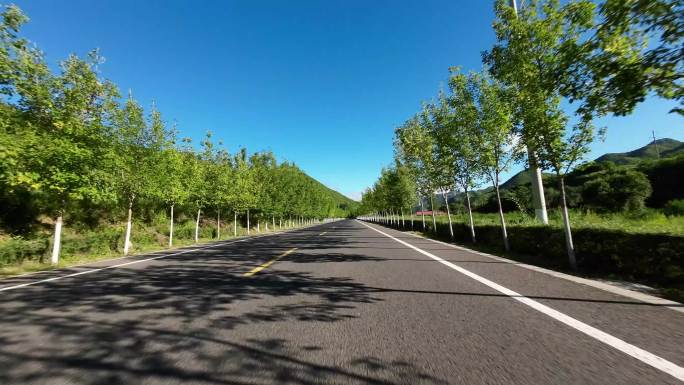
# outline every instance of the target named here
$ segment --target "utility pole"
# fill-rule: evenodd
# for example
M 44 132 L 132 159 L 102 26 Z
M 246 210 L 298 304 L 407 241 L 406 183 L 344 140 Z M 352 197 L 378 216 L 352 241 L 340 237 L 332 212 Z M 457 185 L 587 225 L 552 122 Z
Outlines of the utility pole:
M 548 223 L 548 218 L 543 187 L 542 172 L 538 165 L 537 158 L 534 150 L 527 146 L 529 169 L 528 171 L 531 177 L 532 191 L 533 205 L 535 209 L 535 215 L 536 219 L 547 225 Z M 516 15 L 518 14 L 517 0 L 511 0 L 511 5 Z
M 660 159 L 660 156 L 658 146 L 656 139 L 655 132 L 656 131 L 652 130 L 653 141 L 658 159 Z

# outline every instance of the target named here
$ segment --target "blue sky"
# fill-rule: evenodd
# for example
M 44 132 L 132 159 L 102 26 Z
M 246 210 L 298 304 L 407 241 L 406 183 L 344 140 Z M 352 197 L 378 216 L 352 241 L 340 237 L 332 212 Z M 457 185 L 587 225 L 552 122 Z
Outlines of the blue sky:
M 292 1 L 131 1 L 33 0 L 15 2 L 32 18 L 23 34 L 44 50 L 51 65 L 73 53 L 81 55 L 96 47 L 107 60 L 101 68 L 103 75 L 117 83 L 124 93 L 130 88 L 136 98 L 148 108 L 154 100 L 167 121 L 177 121 L 181 134 L 198 140 L 209 129 L 233 152 L 243 145 L 251 151 L 271 150 L 282 160 L 292 161 L 323 183 L 353 198 L 375 181 L 382 166 L 391 163 L 393 129 L 417 111 L 422 101 L 432 98 L 447 79 L 449 66 L 459 65 L 467 69 L 480 69 L 480 53 L 493 45 L 492 0 L 431 1 L 366 1 L 344 0 Z M 653 99 L 641 105 L 633 116 L 603 119 L 599 123 L 608 127 L 607 141 L 594 144 L 590 159 L 607 152 L 627 151 L 646 144 L 654 128 L 657 136 L 684 140 L 684 119 L 667 113 L 674 103 Z

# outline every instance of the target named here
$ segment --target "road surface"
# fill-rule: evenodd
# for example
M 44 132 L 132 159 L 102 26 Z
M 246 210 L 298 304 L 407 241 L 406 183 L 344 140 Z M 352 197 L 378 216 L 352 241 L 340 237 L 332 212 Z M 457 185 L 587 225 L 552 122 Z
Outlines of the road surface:
M 675 308 L 647 303 L 407 234 L 352 219 L 290 232 L 99 263 L 0 281 L 0 384 L 680 384 L 684 376 L 684 314 Z

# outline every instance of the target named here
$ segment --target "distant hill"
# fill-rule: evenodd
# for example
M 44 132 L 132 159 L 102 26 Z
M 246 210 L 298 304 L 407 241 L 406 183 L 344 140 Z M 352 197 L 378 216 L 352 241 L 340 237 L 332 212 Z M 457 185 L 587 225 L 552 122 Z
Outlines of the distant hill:
M 665 158 L 674 156 L 679 154 L 684 153 L 684 142 L 669 138 L 665 138 L 656 140 L 656 145 L 652 142 L 642 147 L 629 152 L 619 153 L 608 153 L 599 157 L 594 161 L 599 163 L 610 161 L 619 165 L 634 164 L 646 159 L 658 159 L 658 151 L 660 154 L 660 158 Z M 510 189 L 520 185 L 531 184 L 531 177 L 526 169 L 519 172 L 500 185 L 502 189 Z M 553 174 L 544 173 L 544 176 L 553 176 Z
M 684 190 L 681 182 L 684 178 L 684 143 L 674 139 L 664 138 L 629 152 L 604 154 L 592 162 L 588 162 L 569 173 L 566 179 L 566 187 L 575 188 L 575 195 L 579 194 L 578 188 L 587 181 L 608 170 L 636 170 L 642 172 L 649 179 L 653 192 L 646 202 L 647 207 L 662 207 L 666 202 L 676 199 L 684 199 Z M 493 188 L 484 183 L 481 189 L 472 191 L 471 200 L 479 212 L 496 212 L 496 203 L 493 199 Z M 531 184 L 531 176 L 527 169 L 523 169 L 501 184 L 502 194 L 517 187 Z M 543 173 L 544 187 L 550 194 L 546 196 L 548 205 L 549 199 L 554 199 L 554 193 L 550 190 L 557 190 L 555 174 L 549 173 Z M 448 194 L 450 202 L 461 198 L 462 192 L 458 191 Z M 506 211 L 518 209 L 510 199 L 503 196 L 509 207 L 503 209 Z M 442 197 L 436 195 L 435 203 L 441 205 L 443 201 Z M 575 196 L 575 205 L 579 204 L 580 196 Z M 613 162 L 615 166 L 609 166 L 606 162 Z
M 666 138 L 658 139 L 655 143 L 651 142 L 645 146 L 629 152 L 619 153 L 610 153 L 602 155 L 595 160 L 597 162 L 605 162 L 610 161 L 616 164 L 623 165 L 636 163 L 645 159 L 658 159 L 658 152 L 661 158 L 673 156 L 684 152 L 684 143 L 674 139 Z
M 524 169 L 513 176 L 503 183 L 501 184 L 500 189 L 508 189 L 513 188 L 520 185 L 531 184 L 531 175 L 528 171 L 528 169 Z M 543 177 L 552 176 L 554 174 L 549 173 L 543 173 Z

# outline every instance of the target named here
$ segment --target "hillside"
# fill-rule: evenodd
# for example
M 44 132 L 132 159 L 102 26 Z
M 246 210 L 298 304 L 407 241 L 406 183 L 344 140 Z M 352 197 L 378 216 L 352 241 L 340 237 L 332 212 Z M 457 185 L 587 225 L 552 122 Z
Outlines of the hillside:
M 649 159 L 658 159 L 658 151 L 660 154 L 660 158 L 665 158 L 672 157 L 679 154 L 684 154 L 684 142 L 669 138 L 664 138 L 656 140 L 656 144 L 650 143 L 640 148 L 628 152 L 618 153 L 607 153 L 595 159 L 595 162 L 602 163 L 609 161 L 619 165 L 635 164 L 641 161 Z M 517 186 L 531 183 L 530 175 L 526 169 L 519 172 L 500 185 L 502 190 L 511 189 Z M 545 177 L 553 177 L 554 174 L 544 173 Z
M 594 161 L 599 162 L 605 162 L 610 161 L 618 165 L 632 164 L 647 159 L 658 159 L 658 153 L 660 154 L 660 158 L 670 157 L 684 152 L 684 143 L 674 139 L 666 138 L 656 140 L 656 143 L 650 143 L 642 147 L 629 152 L 619 153 L 608 153 L 599 157 Z
M 515 187 L 521 185 L 531 184 L 531 176 L 527 169 L 524 169 L 513 176 L 503 183 L 501 184 L 500 189 L 510 189 Z M 554 174 L 549 173 L 543 173 L 543 177 L 552 176 Z

